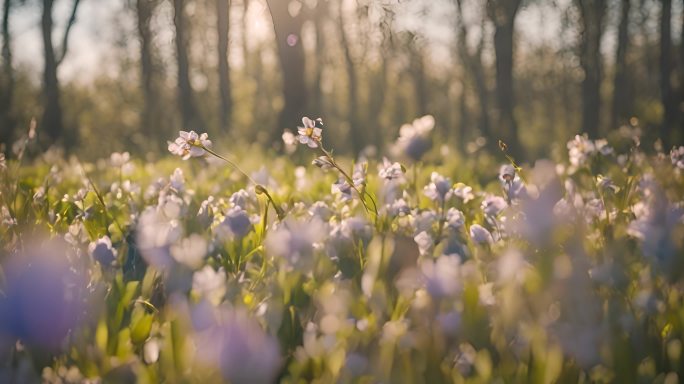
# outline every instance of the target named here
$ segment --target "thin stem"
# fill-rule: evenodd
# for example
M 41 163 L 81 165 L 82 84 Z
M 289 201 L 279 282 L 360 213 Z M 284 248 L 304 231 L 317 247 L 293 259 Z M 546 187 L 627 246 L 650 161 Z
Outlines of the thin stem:
M 226 162 L 245 177 L 256 186 L 257 192 L 261 192 L 265 194 L 267 198 L 273 206 L 276 212 L 280 221 L 285 217 L 284 212 L 281 207 L 277 205 L 272 197 L 266 188 L 258 183 L 244 171 L 234 162 L 206 147 L 207 146 L 200 145 L 199 147 L 203 149 L 212 155 Z
M 212 155 L 226 162 L 227 163 L 243 175 L 250 181 L 256 185 L 260 185 L 244 171 L 235 163 L 232 161 L 208 148 L 205 146 L 201 145 L 200 147 Z

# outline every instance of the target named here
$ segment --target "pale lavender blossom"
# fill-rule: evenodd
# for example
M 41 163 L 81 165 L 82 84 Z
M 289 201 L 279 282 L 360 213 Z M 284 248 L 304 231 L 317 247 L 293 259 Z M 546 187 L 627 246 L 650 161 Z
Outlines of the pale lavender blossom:
M 475 198 L 472 187 L 466 185 L 462 183 L 457 183 L 453 189 L 453 193 L 458 199 L 462 200 L 464 204 L 467 203 Z
M 486 216 L 492 218 L 496 217 L 507 207 L 507 203 L 503 198 L 499 196 L 489 195 L 483 200 L 481 204 L 481 208 Z
M 331 192 L 339 197 L 343 201 L 347 201 L 352 200 L 353 196 L 353 190 L 351 186 L 344 177 L 340 176 L 336 182 L 332 184 L 331 188 Z
M 503 183 L 512 182 L 514 179 L 516 175 L 516 170 L 514 166 L 510 164 L 505 164 L 500 167 L 499 174 L 499 180 Z
M 200 157 L 205 155 L 206 151 L 204 148 L 209 148 L 212 144 L 205 132 L 199 135 L 194 131 L 187 132 L 185 131 L 180 131 L 179 136 L 174 142 L 168 142 L 168 149 L 172 154 L 180 156 L 185 160 L 189 159 L 191 157 Z
M 179 192 L 183 192 L 185 188 L 185 179 L 183 173 L 183 172 L 180 168 L 176 168 L 173 173 L 170 177 L 169 182 L 170 182 L 170 186 L 175 190 Z
M 478 224 L 472 224 L 469 231 L 471 239 L 477 244 L 490 244 L 494 242 L 493 238 L 490 232 L 485 228 Z
M 291 154 L 296 150 L 298 140 L 296 136 L 290 130 L 286 129 L 285 130 L 282 135 L 282 139 L 284 144 L 285 150 L 286 153 Z
M 316 126 L 317 124 L 322 122 L 320 118 L 315 120 L 313 120 L 307 117 L 302 118 L 303 127 L 298 127 L 298 131 L 297 140 L 302 144 L 308 145 L 311 148 L 316 148 L 319 146 L 322 139 L 322 129 Z
M 329 206 L 325 202 L 321 201 L 317 201 L 309 207 L 308 212 L 312 217 L 318 217 L 321 221 L 326 222 L 331 218 L 333 212 Z
M 98 262 L 104 266 L 112 266 L 116 261 L 116 249 L 112 246 L 112 242 L 108 236 L 104 236 L 95 241 L 96 242 L 91 242 L 88 248 L 89 252 L 93 258 Z
M 239 206 L 235 206 L 227 210 L 224 220 L 223 220 L 216 229 L 217 234 L 223 239 L 238 240 L 246 236 L 253 228 L 253 222 L 249 215 L 244 209 Z
M 607 140 L 603 139 L 598 139 L 594 141 L 594 143 L 595 147 L 598 152 L 603 155 L 606 156 L 612 155 L 614 151 L 614 149 L 609 145 Z
M 463 283 L 461 279 L 460 268 L 460 260 L 458 257 L 443 255 L 434 260 L 424 260 L 420 265 L 420 267 L 427 291 L 432 296 L 436 298 L 440 298 L 453 296 L 461 292 L 463 287 Z
M 596 148 L 594 142 L 588 139 L 587 134 L 581 136 L 576 134 L 575 138 L 567 143 L 567 147 L 569 156 L 570 163 L 574 166 L 578 167 L 584 165 L 591 156 L 596 153 Z
M 240 309 L 215 311 L 205 306 L 194 308 L 192 318 L 202 317 L 203 326 L 195 334 L 193 338 L 196 349 L 196 357 L 204 363 L 218 367 L 224 379 L 231 383 L 244 383 L 267 384 L 275 382 L 276 376 L 281 365 L 280 350 L 277 340 L 265 332 L 256 320 L 248 316 L 246 312 Z M 199 309 L 202 313 L 196 314 Z
M 455 208 L 449 208 L 446 214 L 446 221 L 448 228 L 454 231 L 460 231 L 464 227 L 465 223 L 465 218 L 462 212 Z
M 2 295 L 0 295 L 0 342 L 8 340 L 14 345 L 14 340 L 21 340 L 22 344 L 44 350 L 55 351 L 62 346 L 70 332 L 87 320 L 86 284 L 85 275 L 74 266 L 67 263 L 66 249 L 58 243 L 50 243 L 28 251 L 19 256 L 4 261 L 2 268 L 5 278 Z
M 192 290 L 202 298 L 207 300 L 214 305 L 218 305 L 222 300 L 226 292 L 226 275 L 222 267 L 215 271 L 210 265 L 205 265 L 201 270 L 194 272 L 192 279 Z
M 299 220 L 289 217 L 285 221 L 281 222 L 279 226 L 269 231 L 265 240 L 265 246 L 267 251 L 274 256 L 282 258 L 289 266 L 297 270 L 310 268 L 314 262 L 313 258 L 315 249 L 315 244 L 323 241 L 326 233 L 326 227 L 321 221 L 315 218 L 308 220 Z
M 453 194 L 452 185 L 451 180 L 441 175 L 436 172 L 432 172 L 431 177 L 431 182 L 424 189 L 424 194 L 431 200 L 440 204 L 450 199 Z
M 208 247 L 207 242 L 203 237 L 197 234 L 193 234 L 188 237 L 183 239 L 176 244 L 173 245 L 170 250 L 172 256 L 177 262 L 186 266 L 192 269 L 196 269 L 201 266 L 205 256 L 206 256 Z
M 219 360 L 222 374 L 231 383 L 243 383 L 266 384 L 274 382 L 281 364 L 280 351 L 277 340 L 263 331 L 259 325 L 245 315 L 238 313 L 234 313 L 223 320 L 222 328 L 223 330 L 222 347 Z
M 419 252 L 421 256 L 428 256 L 431 252 L 434 246 L 434 242 L 433 238 L 429 235 L 427 231 L 423 231 L 414 236 L 414 240 L 418 246 Z
M 383 163 L 378 165 L 378 175 L 386 181 L 403 181 L 404 175 L 404 168 L 397 162 L 392 163 L 385 156 L 383 159 Z
M 170 218 L 164 214 L 164 212 L 154 207 L 148 207 L 140 216 L 137 227 L 137 246 L 146 262 L 156 268 L 162 270 L 171 267 L 174 262 L 170 253 L 170 246 L 180 238 L 182 231 L 179 221 L 175 218 Z
M 414 161 L 419 161 L 425 153 L 429 150 L 432 145 L 430 135 L 431 131 L 434 129 L 435 121 L 431 115 L 426 115 L 413 121 L 412 124 L 405 124 L 400 128 L 399 137 L 395 145 L 395 151 L 404 156 Z
M 325 156 L 320 156 L 316 158 L 312 161 L 312 165 L 313 165 L 325 171 L 332 169 L 334 166 L 332 162 L 328 156 L 324 155 Z
M 387 211 L 389 215 L 393 217 L 400 216 L 404 216 L 410 214 L 410 208 L 408 204 L 404 198 L 400 198 L 395 200 L 390 204 L 387 205 Z
M 681 170 L 684 170 L 684 146 L 681 146 L 677 147 L 673 147 L 671 151 L 670 152 L 670 156 L 672 164 L 672 165 Z

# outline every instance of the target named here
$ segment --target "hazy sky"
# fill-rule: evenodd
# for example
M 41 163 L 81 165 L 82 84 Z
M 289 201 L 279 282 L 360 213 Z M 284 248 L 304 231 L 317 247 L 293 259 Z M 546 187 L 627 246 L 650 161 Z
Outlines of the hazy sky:
M 66 81 L 77 79 L 87 82 L 94 75 L 103 71 L 116 71 L 116 60 L 108 60 L 113 45 L 121 36 L 120 27 L 134 32 L 134 15 L 130 12 L 122 16 L 123 2 L 119 0 L 83 0 L 79 9 L 77 21 L 72 31 L 68 55 L 60 69 L 60 77 Z M 449 49 L 453 36 L 451 23 L 452 9 L 449 0 L 433 0 L 429 1 L 402 1 L 398 25 L 406 28 L 423 30 L 433 44 L 433 58 L 448 59 Z M 39 28 L 40 8 L 36 3 L 30 3 L 14 10 L 11 21 L 14 35 L 14 47 L 15 65 L 30 66 L 38 75 L 42 64 L 42 45 Z M 544 42 L 554 44 L 554 40 L 575 38 L 572 36 L 560 36 L 560 13 L 543 2 L 537 2 L 536 6 L 523 8 L 520 12 L 516 24 L 519 41 L 525 43 L 517 45 L 522 49 L 527 45 L 536 45 Z M 250 8 L 250 38 L 269 38 L 270 21 L 263 0 L 251 2 L 254 6 Z M 156 38 L 157 43 L 169 49 L 173 47 L 170 6 L 166 4 L 166 14 L 160 17 L 163 27 Z M 59 40 L 72 3 L 66 0 L 57 0 L 55 11 L 55 41 Z M 614 31 L 612 27 L 605 34 L 603 50 L 609 55 L 613 52 Z M 479 17 L 473 12 L 466 10 L 466 16 L 476 23 Z M 675 22 L 673 35 L 678 37 L 679 23 Z M 563 8 L 571 0 L 556 0 Z M 418 12 L 425 8 L 427 3 L 426 16 L 417 16 Z M 674 10 L 675 21 L 679 11 L 678 5 Z

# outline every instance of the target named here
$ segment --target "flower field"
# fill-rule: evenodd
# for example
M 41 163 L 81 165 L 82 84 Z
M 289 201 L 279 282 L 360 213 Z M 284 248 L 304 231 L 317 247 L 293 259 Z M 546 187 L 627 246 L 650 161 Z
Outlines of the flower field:
M 670 149 L 641 145 L 639 127 L 624 127 L 602 141 L 577 135 L 550 158 L 520 162 L 508 155 L 505 142 L 493 156 L 472 142 L 467 158 L 436 142 L 433 117 L 427 115 L 401 127 L 397 141 L 380 153 L 368 149 L 357 160 L 336 155 L 322 121 L 305 118 L 299 131 L 283 133 L 285 155 L 248 151 L 232 153 L 205 134 L 183 132 L 169 144 L 167 156 L 153 163 L 119 152 L 92 164 L 46 152 L 29 161 L 24 154 L 34 138 L 31 131 L 18 142 L 11 157 L 0 159 L 0 382 L 13 382 L 272 383 L 469 383 L 682 382 L 684 371 L 684 147 Z

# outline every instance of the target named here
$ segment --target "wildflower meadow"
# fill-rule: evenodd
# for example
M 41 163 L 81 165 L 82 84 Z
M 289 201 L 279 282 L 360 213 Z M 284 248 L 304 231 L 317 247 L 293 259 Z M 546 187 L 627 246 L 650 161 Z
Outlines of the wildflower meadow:
M 639 126 L 626 126 L 597 141 L 578 135 L 549 158 L 518 162 L 501 141 L 498 153 L 476 149 L 464 157 L 437 140 L 435 118 L 427 114 L 401 126 L 395 141 L 385 153 L 367 150 L 357 157 L 337 156 L 327 121 L 304 117 L 298 132 L 283 131 L 284 155 L 252 149 L 223 148 L 206 134 L 182 131 L 168 142 L 168 152 L 156 162 L 114 152 L 93 163 L 49 151 L 25 159 L 36 134 L 31 130 L 16 143 L 12 159 L 0 158 L 0 382 L 179 383 L 470 383 L 681 382 L 684 368 L 684 148 L 643 147 Z

